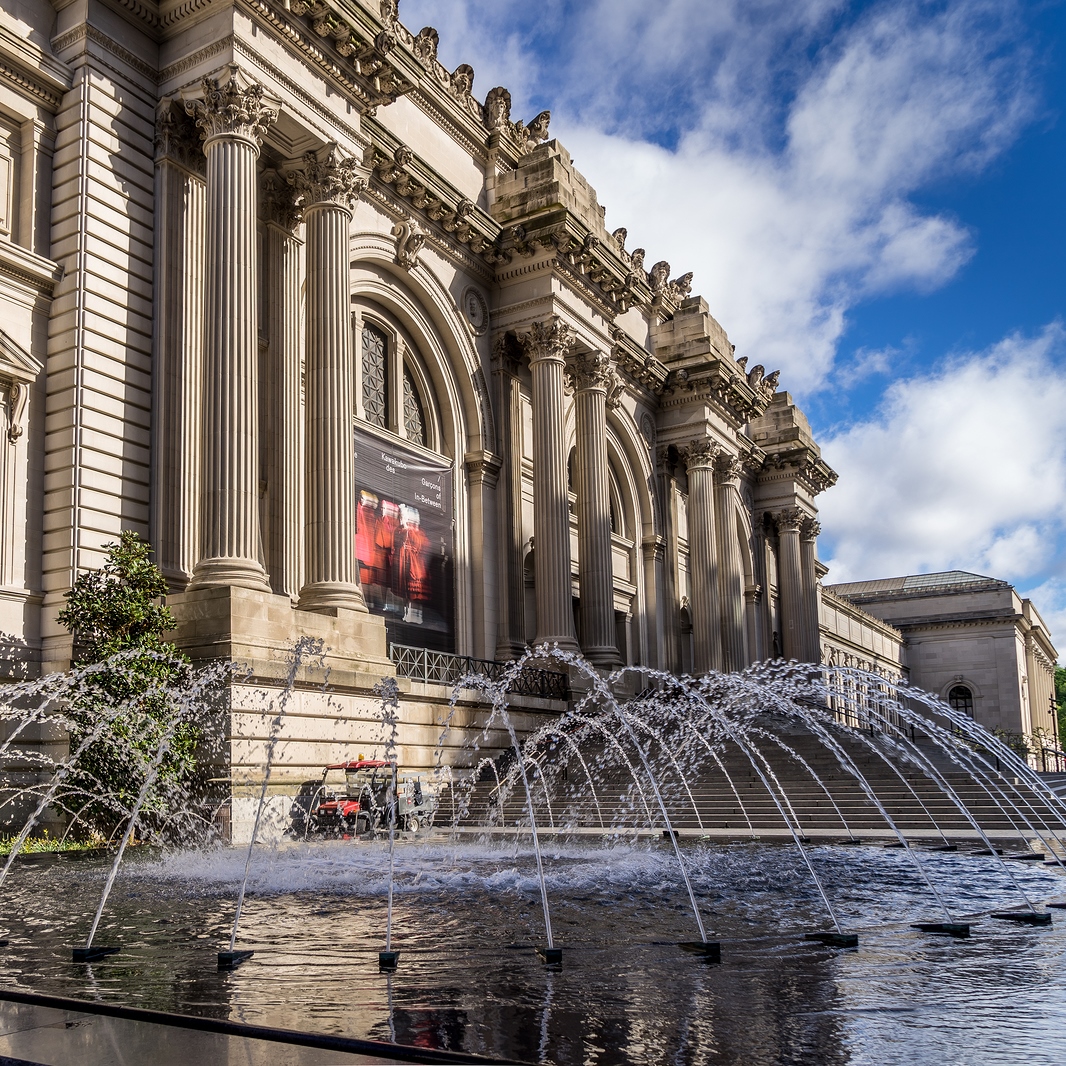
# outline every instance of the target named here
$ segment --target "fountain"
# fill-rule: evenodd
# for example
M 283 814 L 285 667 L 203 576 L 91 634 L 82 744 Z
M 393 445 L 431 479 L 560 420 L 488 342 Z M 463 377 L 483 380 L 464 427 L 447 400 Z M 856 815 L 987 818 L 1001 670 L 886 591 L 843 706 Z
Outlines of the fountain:
M 379 684 L 381 749 L 393 769 L 382 828 L 363 840 L 264 839 L 262 825 L 299 665 L 324 651 L 320 645 L 294 648 L 287 683 L 275 696 L 251 840 L 240 852 L 211 839 L 209 808 L 190 790 L 169 796 L 165 820 L 143 811 L 167 751 L 163 737 L 105 859 L 37 865 L 16 858 L 43 818 L 78 825 L 70 788 L 83 750 L 25 743 L 30 734 L 53 736 L 68 725 L 65 707 L 95 667 L 6 689 L 0 756 L 33 778 L 7 781 L 0 810 L 27 812 L 0 877 L 8 919 L 0 965 L 6 982 L 104 995 L 147 986 L 155 1004 L 207 1003 L 292 1027 L 313 1010 L 335 1028 L 451 1049 L 577 1062 L 588 1056 L 559 1033 L 587 1029 L 602 1010 L 630 1033 L 623 1061 L 660 1061 L 633 1036 L 662 1016 L 695 1048 L 709 1048 L 699 1022 L 707 994 L 726 1004 L 738 993 L 798 979 L 823 1006 L 835 997 L 820 984 L 835 967 L 861 974 L 902 950 L 916 976 L 935 971 L 973 982 L 969 959 L 1041 957 L 1062 947 L 1049 910 L 1064 873 L 1066 808 L 1017 755 L 933 696 L 861 671 L 773 661 L 737 674 L 690 678 L 624 669 L 604 677 L 575 655 L 551 647 L 528 651 L 496 680 L 473 674 L 458 682 L 450 708 L 478 693 L 487 709 L 465 766 L 446 766 L 440 757 L 453 717 L 443 716 L 436 787 L 449 795 L 431 832 L 400 832 L 397 769 L 400 694 L 393 680 Z M 533 661 L 568 670 L 581 694 L 569 711 L 521 737 L 508 709 L 509 684 Z M 469 1002 L 474 989 L 479 1002 L 510 1004 L 487 1030 L 469 1014 L 427 1014 L 422 1000 Z M 201 714 L 226 671 L 196 673 L 174 700 L 182 716 Z M 83 919 L 90 923 L 73 972 L 59 968 L 57 946 L 77 933 Z M 200 942 L 229 938 L 217 957 L 218 984 L 206 985 Z M 345 982 L 375 1006 L 366 1018 L 343 1014 Z M 122 704 L 101 717 L 99 731 L 113 729 L 132 709 Z M 511 753 L 485 752 L 492 731 L 504 730 Z M 386 984 L 376 987 L 360 961 L 375 955 Z M 621 995 L 635 980 L 655 1009 Z M 544 998 L 526 1021 L 522 1011 L 537 987 Z M 286 974 L 284 996 L 267 976 L 274 968 Z M 818 1031 L 820 1061 L 836 1038 Z M 1066 981 L 1054 993 L 1066 1014 Z M 65 895 L 61 914 L 43 902 Z M 525 959 L 548 963 L 540 977 Z M 751 1062 L 777 1061 L 750 1049 Z M 589 981 L 605 999 L 589 1000 Z

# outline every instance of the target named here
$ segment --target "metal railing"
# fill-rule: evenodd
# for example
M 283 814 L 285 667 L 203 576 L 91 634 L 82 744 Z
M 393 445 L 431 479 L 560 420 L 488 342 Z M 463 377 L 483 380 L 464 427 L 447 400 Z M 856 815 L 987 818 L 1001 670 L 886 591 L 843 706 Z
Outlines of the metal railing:
M 478 659 L 473 657 L 392 643 L 389 647 L 389 656 L 395 665 L 399 676 L 420 681 L 449 685 L 455 685 L 465 676 L 475 674 L 484 676 L 493 681 L 504 680 L 514 663 Z M 536 668 L 526 665 L 510 681 L 507 691 L 514 694 L 565 701 L 570 698 L 569 677 L 564 673 Z

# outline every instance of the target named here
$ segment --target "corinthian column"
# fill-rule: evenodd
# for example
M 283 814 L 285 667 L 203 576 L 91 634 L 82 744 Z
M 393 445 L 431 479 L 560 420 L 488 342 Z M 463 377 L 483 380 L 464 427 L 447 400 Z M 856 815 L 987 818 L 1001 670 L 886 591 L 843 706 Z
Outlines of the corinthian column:
M 262 135 L 278 113 L 259 85 L 248 83 L 234 65 L 223 83 L 205 77 L 198 97 L 183 102 L 201 131 L 206 159 L 205 282 L 200 557 L 195 566 L 190 588 L 232 585 L 270 592 L 262 562 L 258 510 L 258 409 L 257 218 L 257 162 Z
M 531 364 L 534 470 L 534 520 L 535 596 L 537 620 L 537 642 L 556 642 L 568 650 L 577 650 L 572 613 L 570 542 L 563 407 L 565 357 L 574 340 L 573 329 L 556 318 L 546 323 L 534 323 L 530 332 L 519 338 Z
M 775 516 L 779 535 L 778 576 L 781 612 L 782 651 L 784 658 L 804 661 L 806 657 L 806 619 L 800 549 L 800 528 L 804 515 L 798 508 L 789 508 L 778 512 Z
M 806 649 L 803 657 L 806 662 L 819 663 L 821 658 L 819 609 L 815 543 L 820 531 L 820 524 L 814 519 L 808 516 L 802 520 L 800 529 L 801 549 L 801 563 L 803 590 L 806 620 Z
M 699 674 L 722 669 L 723 663 L 719 604 L 718 569 L 714 506 L 714 461 L 719 449 L 717 444 L 707 439 L 698 439 L 678 451 L 686 463 L 688 474 L 688 524 L 690 600 L 693 632 L 693 672 Z
M 307 290 L 306 377 L 306 568 L 298 606 L 309 611 L 336 608 L 367 611 L 355 573 L 354 524 L 355 511 L 352 422 L 354 407 L 354 369 L 351 349 L 349 265 L 348 243 L 352 204 L 366 183 L 357 172 L 353 160 L 341 160 L 334 145 L 329 147 L 321 160 L 314 152 L 306 155 L 304 168 L 291 176 L 302 203 L 305 221 Z
M 576 483 L 578 515 L 579 574 L 583 652 L 594 665 L 610 668 L 620 662 L 614 634 L 613 583 L 606 417 L 608 390 L 617 383 L 608 355 L 598 352 L 578 356 L 570 362 L 568 369 L 575 388 L 577 446 L 576 453 Z
M 742 566 L 737 525 L 735 512 L 741 466 L 740 460 L 733 456 L 723 455 L 718 457 L 716 464 L 715 508 L 719 565 L 719 581 L 723 666 L 726 671 L 738 671 L 748 665 L 745 649 L 745 609 Z

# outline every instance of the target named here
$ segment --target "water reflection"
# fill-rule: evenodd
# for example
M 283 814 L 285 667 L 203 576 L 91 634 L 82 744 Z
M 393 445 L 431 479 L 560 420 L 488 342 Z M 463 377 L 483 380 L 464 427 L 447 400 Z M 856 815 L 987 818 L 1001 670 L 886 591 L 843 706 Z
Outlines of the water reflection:
M 1061 926 L 1036 930 L 979 920 L 969 941 L 936 940 L 908 928 L 932 906 L 906 857 L 880 848 L 814 848 L 811 854 L 840 911 L 861 934 L 861 950 L 837 953 L 800 938 L 823 921 L 811 879 L 792 850 L 776 846 L 691 846 L 685 856 L 703 917 L 723 944 L 723 963 L 709 966 L 678 951 L 676 941 L 691 938 L 691 912 L 669 851 L 662 843 L 606 847 L 550 842 L 545 848 L 548 882 L 564 966 L 546 969 L 532 950 L 543 934 L 533 859 L 526 846 L 429 843 L 398 848 L 394 938 L 402 958 L 395 976 L 376 972 L 385 919 L 384 851 L 375 845 L 337 842 L 287 847 L 254 860 L 241 935 L 257 954 L 237 972 L 217 974 L 214 954 L 228 936 L 235 873 L 244 863 L 238 852 L 185 853 L 134 862 L 122 872 L 97 940 L 122 945 L 122 953 L 90 967 L 70 965 L 69 947 L 83 937 L 107 869 L 91 862 L 19 866 L 4 905 L 10 946 L 0 959 L 0 979 L 20 987 L 248 1021 L 556 1064 L 718 1064 L 1059 1063 L 1066 1060 L 1066 981 L 1061 964 L 1066 942 Z M 963 854 L 928 855 L 928 869 L 957 912 L 971 914 L 1012 903 L 1013 885 L 989 860 Z M 1056 872 L 1019 864 L 1016 874 L 1037 900 L 1057 895 L 1063 882 Z

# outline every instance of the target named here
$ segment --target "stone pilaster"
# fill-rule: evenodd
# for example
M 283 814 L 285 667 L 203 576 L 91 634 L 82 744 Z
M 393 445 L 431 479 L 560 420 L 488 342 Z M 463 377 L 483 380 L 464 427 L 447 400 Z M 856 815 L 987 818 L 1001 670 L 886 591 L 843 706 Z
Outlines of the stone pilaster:
M 720 605 L 714 498 L 714 464 L 719 448 L 713 441 L 701 437 L 679 450 L 688 470 L 688 523 L 690 599 L 693 634 L 693 672 L 700 674 L 723 668 L 720 616 Z
M 578 515 L 578 562 L 581 605 L 582 651 L 595 666 L 610 668 L 619 663 L 619 653 L 615 645 L 612 559 L 606 413 L 608 393 L 617 382 L 609 358 L 605 353 L 594 352 L 580 355 L 570 361 L 568 371 L 574 386 L 577 436 L 575 475 Z
M 779 540 L 778 563 L 778 579 L 781 608 L 781 626 L 782 656 L 787 659 L 805 660 L 807 648 L 806 641 L 806 613 L 801 560 L 800 529 L 805 514 L 797 508 L 788 508 L 777 512 L 775 516 Z
M 736 513 L 741 463 L 734 455 L 720 455 L 716 462 L 715 512 L 719 569 L 719 587 L 723 660 L 723 667 L 727 672 L 740 670 L 748 665 L 745 641 L 745 611 L 743 573 Z
M 202 433 L 201 428 L 204 323 L 205 196 L 204 173 L 205 159 L 195 127 L 188 118 L 174 114 L 168 101 L 157 122 L 155 185 L 156 224 L 153 359 L 153 416 L 151 541 L 156 561 L 171 591 L 181 591 L 188 584 L 200 551 L 200 488 Z
M 321 157 L 309 152 L 303 169 L 291 175 L 305 219 L 307 291 L 306 376 L 306 451 L 305 574 L 298 607 L 308 610 L 342 609 L 367 611 L 355 569 L 354 544 L 355 505 L 352 424 L 354 397 L 354 374 L 350 328 L 349 241 L 351 206 L 366 182 L 356 171 L 354 161 L 342 159 L 333 145 Z
M 471 579 L 473 595 L 474 656 L 485 659 L 494 657 L 495 651 L 497 591 L 495 585 L 497 570 L 496 526 L 497 484 L 502 464 L 500 459 L 489 452 L 468 453 L 465 459 L 469 491 L 471 526 L 475 533 L 471 547 Z
M 263 429 L 264 478 L 267 487 L 264 544 L 268 574 L 273 591 L 296 601 L 302 584 L 303 546 L 304 447 L 301 396 L 301 365 L 303 344 L 300 309 L 302 275 L 300 259 L 302 243 L 295 233 L 300 217 L 289 186 L 275 173 L 269 173 L 264 182 L 266 229 L 265 255 L 267 303 L 265 321 L 269 344 L 264 385 L 262 392 L 265 422 Z
M 534 505 L 535 589 L 537 624 L 536 642 L 557 642 L 563 649 L 578 650 L 573 624 L 568 500 L 563 406 L 565 357 L 574 341 L 573 329 L 557 318 L 547 321 L 534 323 L 529 333 L 521 335 L 520 340 L 530 362 L 532 385 L 534 472 Z
M 800 529 L 801 563 L 805 616 L 805 652 L 803 657 L 806 662 L 819 663 L 821 657 L 819 612 L 818 599 L 818 579 L 816 569 L 816 541 L 820 531 L 820 524 L 814 519 L 808 516 L 803 519 Z
M 663 537 L 654 534 L 644 538 L 641 545 L 643 562 L 644 600 L 648 640 L 647 665 L 653 668 L 668 669 L 665 659 L 665 616 L 663 591 L 665 587 L 665 542 Z
M 262 135 L 277 116 L 277 109 L 257 84 L 251 84 L 232 66 L 224 83 L 205 77 L 198 97 L 184 102 L 200 129 L 206 156 L 205 271 L 204 348 L 200 557 L 195 565 L 191 587 L 233 586 L 270 591 L 262 561 L 258 512 L 258 450 L 257 163 Z
M 506 337 L 501 337 L 493 348 L 493 373 L 498 397 L 500 448 L 505 457 L 497 500 L 499 508 L 498 528 L 500 552 L 502 607 L 495 657 L 502 660 L 518 657 L 525 647 L 525 599 L 524 558 L 525 538 L 522 519 L 522 403 L 521 387 L 517 376 L 518 364 L 517 346 Z

